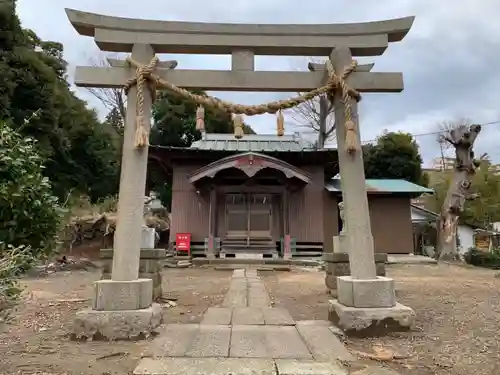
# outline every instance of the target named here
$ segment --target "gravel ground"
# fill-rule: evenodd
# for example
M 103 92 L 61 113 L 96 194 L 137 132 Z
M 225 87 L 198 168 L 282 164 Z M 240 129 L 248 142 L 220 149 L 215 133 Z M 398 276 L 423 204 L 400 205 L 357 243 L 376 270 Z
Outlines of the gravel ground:
M 348 339 L 347 346 L 354 351 L 375 354 L 382 360 L 387 353 L 393 354 L 380 363 L 407 375 L 500 375 L 500 340 L 495 337 L 500 330 L 500 278 L 494 278 L 494 271 L 448 265 L 428 265 L 388 266 L 388 274 L 396 279 L 398 301 L 411 307 L 417 312 L 417 323 L 410 333 L 396 334 L 376 339 Z M 69 374 L 126 374 L 132 371 L 149 342 L 73 342 L 68 336 L 75 312 L 89 305 L 92 282 L 100 277 L 98 271 L 72 271 L 56 273 L 40 279 L 26 279 L 24 298 L 11 323 L 0 334 L 0 374 L 24 373 Z M 167 323 L 180 322 L 198 322 L 207 307 L 220 305 L 229 284 L 231 272 L 193 268 L 189 269 L 166 269 L 164 273 L 164 295 L 177 300 L 177 306 L 166 309 L 165 319 Z M 290 272 L 265 272 L 261 273 L 276 305 L 286 307 L 296 320 L 327 319 L 328 302 L 323 273 L 310 269 L 296 269 Z
M 495 271 L 456 265 L 441 264 L 437 265 L 398 265 L 388 266 L 388 275 L 396 280 L 398 302 L 410 306 L 416 311 L 417 321 L 412 332 L 395 334 L 376 339 L 349 339 L 346 344 L 350 349 L 372 354 L 378 352 L 391 352 L 405 358 L 385 361 L 384 365 L 399 371 L 404 375 L 500 375 L 500 340 L 497 336 L 500 331 L 500 278 L 494 278 Z M 272 274 L 263 273 L 267 287 L 274 299 L 277 306 L 285 306 L 295 319 L 327 319 L 327 297 L 323 272 L 296 270 L 295 271 Z
M 70 374 L 86 374 L 95 375 L 132 373 L 149 341 L 133 342 L 129 341 L 107 342 L 77 342 L 70 340 L 68 333 L 71 329 L 72 319 L 76 312 L 88 306 L 92 290 L 92 282 L 100 278 L 97 270 L 92 272 L 78 271 L 54 273 L 45 278 L 24 280 L 25 291 L 23 300 L 14 316 L 14 321 L 0 332 L 0 374 Z M 164 315 L 166 323 L 181 323 L 198 322 L 206 309 L 220 303 L 228 287 L 231 273 L 202 269 L 165 269 L 163 283 L 164 297 L 177 299 L 177 306 L 166 309 Z

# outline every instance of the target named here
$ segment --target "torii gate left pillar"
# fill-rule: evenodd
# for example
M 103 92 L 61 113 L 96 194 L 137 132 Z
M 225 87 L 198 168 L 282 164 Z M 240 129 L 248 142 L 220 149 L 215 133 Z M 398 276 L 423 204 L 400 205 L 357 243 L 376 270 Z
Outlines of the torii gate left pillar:
M 102 337 L 109 339 L 134 339 L 148 335 L 162 323 L 162 306 L 153 302 L 153 279 L 139 279 L 140 252 L 143 222 L 144 196 L 144 188 L 146 184 L 148 152 L 148 145 L 140 148 L 134 147 L 137 112 L 137 86 L 132 86 L 127 95 L 127 108 L 124 133 L 118 206 L 117 225 L 114 240 L 113 262 L 111 280 L 98 280 L 94 285 L 94 295 L 92 308 L 78 312 L 74 321 L 73 334 L 77 337 L 93 338 Z M 136 44 L 132 50 L 132 59 L 145 64 L 149 63 L 154 56 L 154 49 L 149 45 Z M 152 99 L 150 90 L 144 90 L 144 110 L 143 117 L 145 126 L 149 128 L 151 120 Z

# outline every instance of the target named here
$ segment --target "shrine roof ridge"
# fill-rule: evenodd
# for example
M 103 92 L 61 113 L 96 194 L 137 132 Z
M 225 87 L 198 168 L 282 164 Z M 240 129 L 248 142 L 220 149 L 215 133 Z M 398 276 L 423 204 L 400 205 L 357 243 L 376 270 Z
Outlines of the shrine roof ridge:
M 254 152 L 297 152 L 306 151 L 307 149 L 298 135 L 285 135 L 281 136 L 264 134 L 257 134 L 245 135 L 240 139 L 236 139 L 233 134 L 228 134 L 206 133 L 201 140 L 196 141 L 191 145 L 190 149 L 221 151 Z
M 130 52 L 132 44 L 148 42 L 155 47 L 156 53 L 190 53 L 223 54 L 229 53 L 236 48 L 252 50 L 255 54 L 268 55 L 327 55 L 332 48 L 339 45 L 345 45 L 352 49 L 353 55 L 362 56 L 381 55 L 387 47 L 388 43 L 401 41 L 409 31 L 415 18 L 409 17 L 371 22 L 336 24 L 249 24 L 164 21 L 124 18 L 95 14 L 66 8 L 67 17 L 79 34 L 94 37 L 97 44 L 103 50 L 118 52 Z

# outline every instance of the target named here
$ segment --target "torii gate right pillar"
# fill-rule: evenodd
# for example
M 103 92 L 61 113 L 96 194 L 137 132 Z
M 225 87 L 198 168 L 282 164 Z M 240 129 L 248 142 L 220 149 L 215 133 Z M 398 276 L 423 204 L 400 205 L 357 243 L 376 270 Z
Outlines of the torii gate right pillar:
M 329 318 L 349 334 L 377 334 L 393 330 L 404 330 L 410 327 L 415 317 L 413 310 L 396 302 L 394 280 L 387 277 L 377 277 L 374 256 L 374 247 L 369 212 L 363 158 L 360 139 L 360 131 L 356 100 L 351 98 L 348 103 L 343 102 L 341 90 L 337 90 L 334 100 L 336 130 L 342 191 L 344 206 L 344 215 L 347 228 L 347 241 L 351 275 L 337 277 L 338 300 L 330 300 Z M 351 50 L 347 47 L 340 47 L 333 50 L 330 59 L 336 73 L 339 77 L 344 70 L 352 64 Z M 358 147 L 355 152 L 348 153 L 346 148 L 345 107 L 347 103 L 351 109 L 351 120 L 354 124 L 355 143 Z

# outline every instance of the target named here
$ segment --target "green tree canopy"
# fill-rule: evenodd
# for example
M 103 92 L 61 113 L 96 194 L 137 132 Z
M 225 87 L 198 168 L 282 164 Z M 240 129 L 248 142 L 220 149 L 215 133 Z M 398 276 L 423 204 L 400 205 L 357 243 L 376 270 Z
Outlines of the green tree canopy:
M 377 139 L 377 142 L 364 147 L 364 161 L 366 178 L 383 179 L 381 178 L 403 179 L 417 184 L 421 184 L 425 186 L 428 179 L 422 172 L 422 159 L 420 154 L 418 145 L 411 134 L 400 132 L 387 132 Z
M 71 90 L 66 80 L 66 62 L 63 58 L 63 46 L 58 42 L 42 41 L 32 30 L 23 30 L 15 13 L 15 2 L 3 3 L 0 7 L 0 93 L 0 119 L 15 129 L 23 136 L 31 136 L 37 140 L 37 148 L 46 162 L 44 173 L 51 180 L 54 193 L 62 199 L 71 191 L 87 194 L 93 199 L 116 192 L 119 171 L 117 161 L 118 155 L 110 134 L 103 130 L 95 112 L 88 109 L 85 102 L 77 98 Z
M 189 147 L 195 141 L 201 138 L 200 132 L 196 130 L 196 110 L 198 106 L 195 102 L 188 100 L 173 92 L 165 91 L 160 94 L 155 103 L 153 109 L 153 128 L 151 134 L 151 144 L 164 146 Z M 221 110 L 216 108 L 205 107 L 205 128 L 207 133 L 233 133 L 233 124 L 230 113 Z M 245 125 L 244 130 L 246 134 L 255 134 L 249 125 Z M 200 95 L 207 95 L 203 92 L 195 92 Z
M 33 254 L 38 254 L 53 251 L 61 213 L 58 206 L 57 198 L 53 196 L 48 178 L 43 175 L 43 159 L 38 153 L 34 140 L 30 138 L 24 138 L 5 123 L 0 123 L 0 258 L 6 245 L 11 245 L 15 247 L 24 246 L 29 246 Z
M 489 228 L 495 222 L 500 221 L 500 176 L 496 168 L 489 159 L 483 159 L 479 168 L 473 178 L 471 190 L 481 195 L 477 198 L 466 202 L 464 211 L 460 216 L 460 222 L 484 228 Z M 440 212 L 447 193 L 453 172 L 452 170 L 438 171 L 431 186 L 434 190 L 435 194 L 426 198 L 426 207 L 430 210 L 436 212 Z

